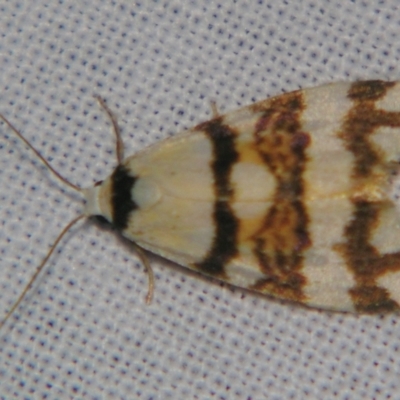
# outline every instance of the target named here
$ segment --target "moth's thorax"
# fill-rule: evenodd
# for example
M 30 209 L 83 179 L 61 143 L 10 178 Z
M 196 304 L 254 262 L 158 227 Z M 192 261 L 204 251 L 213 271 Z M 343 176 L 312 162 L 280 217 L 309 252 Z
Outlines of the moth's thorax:
M 162 195 L 161 189 L 159 185 L 154 180 L 149 177 L 139 177 L 136 181 L 131 190 L 131 198 L 138 208 L 143 210 L 151 208 L 154 205 L 159 201 Z
M 102 216 L 120 230 L 126 229 L 133 217 L 133 213 L 143 210 L 148 210 L 160 200 L 161 196 L 161 190 L 158 184 L 150 177 L 143 176 L 143 177 L 136 176 L 132 169 L 128 166 L 124 165 L 120 165 L 115 170 L 107 179 L 91 188 L 85 189 L 83 193 L 86 201 L 85 210 L 85 215 L 90 216 Z

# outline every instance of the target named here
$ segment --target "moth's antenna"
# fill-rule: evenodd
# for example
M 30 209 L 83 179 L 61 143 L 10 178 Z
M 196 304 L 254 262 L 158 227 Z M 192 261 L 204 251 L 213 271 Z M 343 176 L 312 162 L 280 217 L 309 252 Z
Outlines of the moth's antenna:
M 35 154 L 46 166 L 58 179 L 75 190 L 82 193 L 82 189 L 78 186 L 72 183 L 58 173 L 49 163 L 29 142 L 11 123 L 4 115 L 0 114 L 0 117 L 17 136 L 32 150 Z
M 48 260 L 63 237 L 71 228 L 74 225 L 81 219 L 85 217 L 85 215 L 80 215 L 72 220 L 62 231 L 57 238 L 51 247 L 49 251 L 44 259 L 37 269 L 35 273 L 31 278 L 21 294 L 8 312 L 4 318 L 0 323 L 0 330 L 4 325 L 9 318 L 14 312 L 18 307 L 25 297 L 27 293 L 31 287 L 33 283 L 41 272 L 46 264 Z
M 113 125 L 116 138 L 116 152 L 118 164 L 121 164 L 123 160 L 124 156 L 124 145 L 121 137 L 120 130 L 117 120 L 117 119 L 114 114 L 111 110 L 107 105 L 103 98 L 97 95 L 93 96 L 95 97 L 108 115 Z
M 23 300 L 34 282 L 44 267 L 60 241 L 72 226 L 85 216 L 81 215 L 74 219 L 64 228 L 55 241 L 44 259 L 37 269 L 34 275 L 33 275 L 23 291 L 6 315 L 4 319 L 0 321 L 0 330 L 6 322 Z M 15 134 L 21 140 L 32 150 L 39 159 L 59 180 L 76 191 L 82 192 L 82 189 L 69 181 L 57 172 L 49 163 L 13 125 L 4 115 L 0 114 L 0 117 Z
M 7 313 L 5 317 L 0 322 L 0 330 L 25 298 L 28 292 L 48 261 L 57 246 L 67 232 L 80 220 L 86 216 L 84 215 L 80 215 L 67 224 L 61 232 L 51 247 L 47 254 L 26 286 L 23 291 Z M 7 118 L 0 114 L 0 117 L 6 124 L 35 154 L 50 171 L 62 182 L 78 192 L 84 192 L 84 189 L 83 189 L 69 181 L 56 171 L 49 163 L 13 125 Z M 119 164 L 123 161 L 124 153 L 124 146 L 121 138 L 120 131 L 116 118 L 103 99 L 99 96 L 95 96 L 95 97 L 108 115 L 113 125 L 116 138 L 116 149 L 117 159 Z M 136 250 L 144 265 L 148 272 L 149 278 L 149 284 L 148 291 L 145 302 L 150 303 L 154 292 L 154 274 L 149 262 L 145 254 L 140 247 L 136 246 Z

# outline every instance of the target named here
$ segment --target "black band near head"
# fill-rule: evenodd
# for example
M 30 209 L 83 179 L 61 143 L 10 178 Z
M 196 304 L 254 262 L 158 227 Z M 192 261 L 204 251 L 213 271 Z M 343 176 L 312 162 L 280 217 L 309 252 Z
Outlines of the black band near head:
M 117 229 L 122 231 L 127 228 L 129 221 L 129 216 L 131 212 L 138 208 L 137 204 L 132 199 L 132 189 L 137 179 L 136 177 L 130 175 L 126 167 L 122 165 L 119 165 L 112 175 L 112 200 L 113 224 Z

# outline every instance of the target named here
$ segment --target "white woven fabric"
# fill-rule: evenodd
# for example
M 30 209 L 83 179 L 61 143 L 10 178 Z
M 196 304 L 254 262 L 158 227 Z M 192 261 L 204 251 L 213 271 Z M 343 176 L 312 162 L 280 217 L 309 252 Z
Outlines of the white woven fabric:
M 84 187 L 107 176 L 115 165 L 112 127 L 92 95 L 101 94 L 118 116 L 128 154 L 211 117 L 210 100 L 216 100 L 221 113 L 275 94 L 334 81 L 377 78 L 392 80 L 400 79 L 400 11 L 395 1 L 365 2 L 342 1 L 186 1 L 30 1 L 0 0 L 0 112 L 7 116 L 64 176 Z M 147 275 L 130 245 L 110 232 L 87 222 L 75 227 L 63 240 L 45 273 L 0 334 L 0 399 L 394 399 L 400 397 L 400 315 L 362 316 L 321 312 L 283 303 L 211 281 L 153 256 L 151 262 L 156 274 L 155 298 L 151 306 L 146 306 Z M 16 299 L 64 225 L 83 208 L 78 195 L 61 185 L 5 125 L 0 125 L 0 312 L 2 316 Z

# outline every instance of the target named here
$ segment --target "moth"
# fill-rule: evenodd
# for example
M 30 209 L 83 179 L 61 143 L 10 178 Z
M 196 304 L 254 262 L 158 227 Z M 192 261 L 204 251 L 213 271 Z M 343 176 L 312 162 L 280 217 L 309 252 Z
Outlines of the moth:
M 184 266 L 236 286 L 317 308 L 342 311 L 377 312 L 397 310 L 400 304 L 400 221 L 399 217 L 400 107 L 400 84 L 395 82 L 363 81 L 352 83 L 337 83 L 296 91 L 261 101 L 224 115 L 215 112 L 213 118 L 183 133 L 155 144 L 134 155 L 124 159 L 118 125 L 114 116 L 101 99 L 101 103 L 111 117 L 117 137 L 118 165 L 109 177 L 86 190 L 66 182 L 84 195 L 85 207 L 83 214 L 70 223 L 62 233 L 83 216 L 97 216 L 106 220 L 140 248 L 150 251 Z M 60 239 L 61 235 L 6 318 L 15 310 Z M 33 149 L 60 179 L 65 180 Z M 19 132 L 3 117 L 9 126 L 26 142 Z M 150 283 L 152 292 L 153 279 L 151 274 Z M 142 257 L 150 272 L 146 258 Z

